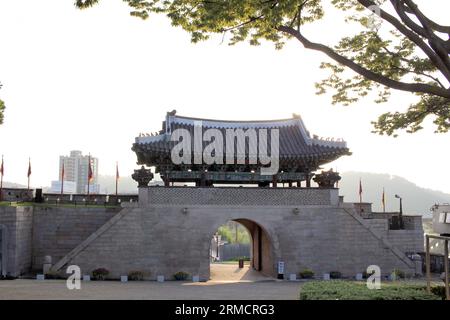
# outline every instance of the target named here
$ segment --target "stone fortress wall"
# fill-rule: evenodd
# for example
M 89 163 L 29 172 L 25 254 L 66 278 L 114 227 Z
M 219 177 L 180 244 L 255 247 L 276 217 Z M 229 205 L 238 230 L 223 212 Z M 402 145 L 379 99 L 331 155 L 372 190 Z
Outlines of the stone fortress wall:
M 40 270 L 46 254 L 53 257 L 53 270 L 63 272 L 68 265 L 79 265 L 84 275 L 99 267 L 107 268 L 115 278 L 133 271 L 147 272 L 151 280 L 162 274 L 169 280 L 175 272 L 184 271 L 192 275 L 199 275 L 201 280 L 209 280 L 210 240 L 220 225 L 232 220 L 239 221 L 249 229 L 254 239 L 253 249 L 256 260 L 261 259 L 261 272 L 276 277 L 278 261 L 285 262 L 285 275 L 296 273 L 305 268 L 311 269 L 318 275 L 338 270 L 346 276 L 354 276 L 373 264 L 380 266 L 383 274 L 388 274 L 397 268 L 411 274 L 417 270 L 415 264 L 405 253 L 423 252 L 423 231 L 420 217 L 405 217 L 406 230 L 389 230 L 388 219 L 366 211 L 363 218 L 353 204 L 343 202 L 338 195 L 338 189 L 310 188 L 208 188 L 182 187 L 140 187 L 139 203 L 123 203 L 121 209 L 91 208 L 0 207 L 0 224 L 8 228 L 8 273 L 18 275 L 32 269 Z M 260 253 L 255 250 L 258 244 L 261 248 Z

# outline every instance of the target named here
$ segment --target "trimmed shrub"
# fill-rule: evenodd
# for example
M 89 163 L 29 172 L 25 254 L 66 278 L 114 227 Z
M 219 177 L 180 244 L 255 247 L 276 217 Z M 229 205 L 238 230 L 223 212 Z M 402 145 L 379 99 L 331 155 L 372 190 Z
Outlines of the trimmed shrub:
M 93 280 L 105 280 L 107 276 L 108 276 L 110 272 L 105 268 L 99 268 L 92 271 L 92 276 Z
M 442 300 L 446 300 L 446 297 L 445 286 L 434 286 L 432 287 L 431 288 L 431 292 L 437 296 L 439 296 Z
M 314 274 L 315 273 L 311 270 L 309 269 L 305 269 L 299 272 L 299 274 L 300 278 L 305 279 L 309 279 L 313 278 Z
M 182 281 L 187 280 L 187 279 L 189 275 L 188 273 L 181 271 L 179 272 L 178 272 L 173 275 L 174 279 L 178 281 Z
M 395 279 L 403 279 L 405 278 L 405 274 L 402 270 L 398 269 L 394 269 L 391 274 L 391 275 L 395 277 Z
M 342 277 L 342 276 L 341 272 L 337 271 L 331 271 L 330 274 L 330 278 L 333 279 L 341 279 Z
M 144 273 L 141 271 L 130 271 L 128 274 L 128 280 L 131 281 L 142 281 L 144 278 Z
M 9 274 L 8 274 L 4 276 L 2 275 L 0 275 L 0 280 L 14 280 L 18 278 L 16 277 L 14 277 Z
M 422 285 L 393 282 L 382 283 L 381 290 L 368 289 L 365 283 L 361 282 L 340 280 L 334 280 L 330 281 L 311 281 L 304 284 L 300 290 L 300 300 L 440 300 L 440 297 L 432 293 L 428 293 L 425 286 Z
M 53 271 L 49 271 L 49 272 L 45 274 L 45 279 L 55 280 L 59 280 L 66 279 L 58 273 Z

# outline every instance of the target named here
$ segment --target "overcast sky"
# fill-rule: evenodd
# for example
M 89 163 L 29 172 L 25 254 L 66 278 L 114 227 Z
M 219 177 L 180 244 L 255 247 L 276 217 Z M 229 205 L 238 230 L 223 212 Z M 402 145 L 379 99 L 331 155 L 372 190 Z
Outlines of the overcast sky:
M 450 134 L 434 134 L 432 125 L 414 135 L 402 134 L 396 139 L 372 134 L 370 122 L 382 113 L 391 110 L 404 110 L 415 98 L 408 93 L 396 93 L 388 104 L 376 105 L 369 99 L 349 107 L 331 106 L 329 96 L 316 96 L 314 83 L 327 75 L 317 67 L 325 58 L 322 54 L 305 49 L 293 39 L 283 50 L 277 51 L 270 43 L 254 48 L 245 43 L 230 47 L 221 41 L 220 36 L 196 45 L 190 43 L 189 35 L 180 29 L 173 28 L 164 16 L 156 16 L 146 22 L 129 16 L 127 7 L 119 0 L 104 0 L 100 6 L 84 11 L 75 10 L 72 0 L 0 0 L 0 80 L 4 85 L 0 95 L 7 105 L 4 125 L 0 126 L 0 154 L 5 154 L 5 180 L 25 184 L 28 158 L 32 159 L 32 186 L 50 186 L 50 181 L 58 179 L 58 156 L 77 149 L 100 158 L 100 174 L 115 174 L 115 162 L 119 161 L 121 176 L 130 175 L 136 167 L 136 157 L 130 149 L 138 132 L 158 131 L 167 111 L 176 109 L 180 115 L 211 118 L 244 120 L 286 118 L 295 113 L 300 113 L 312 134 L 345 138 L 353 154 L 327 166 L 343 171 L 352 170 L 391 174 L 402 176 L 424 187 L 450 192 L 449 146 Z M 308 35 L 328 42 L 339 39 L 350 28 L 341 22 L 342 16 L 331 16 L 316 28 L 306 29 Z M 450 2 L 441 0 L 417 1 L 431 17 L 447 25 Z

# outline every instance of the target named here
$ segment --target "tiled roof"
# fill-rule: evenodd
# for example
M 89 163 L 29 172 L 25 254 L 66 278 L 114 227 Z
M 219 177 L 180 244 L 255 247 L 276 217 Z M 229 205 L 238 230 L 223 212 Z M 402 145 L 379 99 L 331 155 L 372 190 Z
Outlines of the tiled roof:
M 263 129 L 279 129 L 279 148 L 280 159 L 293 159 L 313 156 L 317 158 L 336 158 L 342 155 L 346 155 L 350 154 L 345 141 L 330 139 L 320 139 L 316 136 L 311 137 L 299 115 L 289 119 L 261 121 L 233 121 L 215 120 L 184 117 L 175 115 L 168 113 L 163 129 L 158 135 L 137 137 L 133 146 L 134 152 L 157 152 L 170 153 L 171 148 L 179 142 L 170 141 L 170 134 L 176 129 L 187 129 L 193 137 L 194 130 L 194 126 L 201 126 L 203 131 L 212 128 L 218 129 L 223 132 L 223 138 L 227 129 L 248 129 L 253 128 L 257 131 Z M 211 142 L 203 142 L 204 147 Z M 270 144 L 270 133 L 268 133 L 268 141 Z M 249 153 L 247 145 L 245 153 Z

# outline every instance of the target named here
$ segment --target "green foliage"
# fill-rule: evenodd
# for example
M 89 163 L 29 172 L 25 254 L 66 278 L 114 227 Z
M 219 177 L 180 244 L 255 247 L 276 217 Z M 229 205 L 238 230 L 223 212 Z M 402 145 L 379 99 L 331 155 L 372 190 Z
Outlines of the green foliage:
M 417 94 L 418 100 L 405 112 L 383 113 L 374 123 L 374 133 L 392 135 L 401 128 L 411 133 L 422 129 L 421 124 L 426 117 L 432 116 L 437 127 L 436 132 L 447 132 L 450 128 L 450 43 L 438 35 L 446 32 L 450 37 L 450 27 L 440 25 L 430 20 L 411 0 L 390 2 L 385 0 L 332 0 L 331 5 L 336 9 L 341 11 L 342 21 L 354 25 L 354 34 L 345 36 L 333 46 L 313 42 L 304 35 L 303 25 L 317 23 L 325 16 L 324 4 L 329 5 L 329 1 L 313 0 L 223 0 L 209 1 L 187 0 L 124 0 L 131 9 L 131 15 L 146 19 L 153 13 L 164 13 L 171 21 L 173 26 L 180 27 L 189 33 L 194 43 L 207 39 L 213 34 L 229 35 L 229 45 L 247 40 L 251 45 L 258 45 L 263 41 L 272 41 L 277 49 L 281 49 L 287 40 L 294 38 L 301 42 L 306 48 L 322 52 L 332 59 L 321 64 L 321 68 L 329 71 L 329 77 L 316 84 L 317 94 L 324 94 L 331 90 L 333 104 L 349 105 L 373 94 L 375 103 L 387 102 L 393 89 L 405 91 Z M 77 8 L 84 9 L 97 4 L 99 0 L 75 0 Z M 373 14 L 371 10 L 374 5 L 379 5 L 380 15 Z M 414 17 L 420 24 L 414 22 Z
M 299 274 L 300 278 L 305 279 L 309 279 L 313 278 L 315 273 L 311 270 L 309 269 L 305 269 L 299 272 Z
M 92 278 L 95 280 L 105 280 L 107 276 L 108 276 L 110 272 L 105 268 L 99 268 L 92 271 Z
M 395 279 L 404 279 L 405 277 L 405 272 L 399 269 L 394 269 L 391 274 Z
M 237 261 L 241 260 L 245 261 L 249 261 L 251 260 L 250 257 L 244 256 L 240 257 L 235 257 L 229 260 L 226 261 Z
M 381 289 L 368 289 L 365 282 L 358 282 L 338 280 L 334 280 L 330 281 L 313 281 L 306 283 L 301 287 L 300 296 L 300 300 L 440 300 L 438 296 L 426 292 L 426 287 L 422 285 L 408 284 L 396 282 L 394 283 L 382 284 Z
M 45 279 L 60 280 L 65 279 L 67 279 L 62 276 L 62 275 L 57 272 L 53 271 L 50 271 L 45 274 Z
M 330 278 L 333 279 L 338 279 L 342 278 L 342 276 L 341 272 L 337 271 L 331 271 L 330 274 Z
M 128 274 L 128 280 L 131 281 L 142 281 L 144 278 L 144 272 L 140 271 L 130 271 Z
M 188 273 L 182 271 L 175 273 L 173 276 L 175 280 L 179 281 L 183 281 L 188 279 L 189 275 Z
M 236 229 L 235 227 L 228 224 L 227 224 L 220 227 L 219 226 L 218 233 L 223 237 L 221 238 L 229 243 L 233 243 L 248 244 L 252 241 L 250 241 L 250 236 L 246 228 L 238 223 L 237 232 L 237 243 L 236 240 Z
M 440 297 L 443 300 L 447 299 L 446 298 L 445 286 L 432 286 L 431 288 L 431 292 L 435 295 Z

